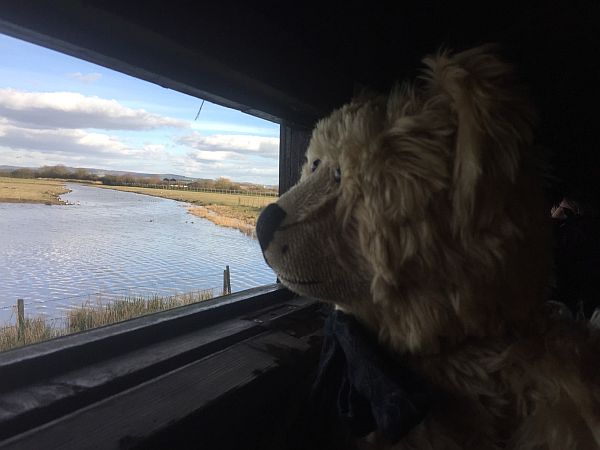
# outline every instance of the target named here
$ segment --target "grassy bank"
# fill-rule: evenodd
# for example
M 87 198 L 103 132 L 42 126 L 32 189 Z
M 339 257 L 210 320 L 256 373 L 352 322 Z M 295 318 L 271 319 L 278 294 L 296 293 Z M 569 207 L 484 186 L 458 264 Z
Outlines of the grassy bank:
M 255 237 L 256 220 L 261 209 L 245 207 L 243 210 L 237 207 L 222 205 L 210 205 L 206 206 L 192 206 L 187 210 L 195 216 L 209 220 L 217 225 L 237 229 L 248 236 Z
M 103 185 L 102 188 L 112 189 L 129 192 L 133 192 L 158 197 L 165 198 L 202 205 L 207 205 L 211 204 L 233 206 L 240 206 L 261 208 L 276 201 L 276 197 L 269 197 L 208 192 L 199 192 L 182 190 L 166 189 L 160 189 L 125 186 L 107 186 Z
M 209 289 L 172 296 L 159 296 L 155 295 L 150 297 L 138 296 L 125 297 L 108 303 L 97 302 L 85 304 L 68 311 L 66 317 L 61 320 L 47 320 L 42 317 L 26 318 L 19 334 L 18 325 L 9 325 L 0 327 L 0 352 L 66 335 L 119 322 L 148 314 L 203 301 L 213 298 L 213 291 Z
M 235 228 L 250 236 L 254 234 L 257 218 L 264 206 L 276 201 L 276 197 L 253 196 L 206 192 L 199 192 L 180 190 L 157 189 L 125 186 L 101 186 L 105 188 L 137 193 L 186 202 L 194 205 L 188 210 L 191 214 L 210 220 L 217 225 Z
M 59 196 L 70 191 L 65 186 L 63 181 L 57 180 L 27 179 L 0 177 L 0 202 L 17 203 L 39 203 L 51 205 L 64 203 L 59 200 Z

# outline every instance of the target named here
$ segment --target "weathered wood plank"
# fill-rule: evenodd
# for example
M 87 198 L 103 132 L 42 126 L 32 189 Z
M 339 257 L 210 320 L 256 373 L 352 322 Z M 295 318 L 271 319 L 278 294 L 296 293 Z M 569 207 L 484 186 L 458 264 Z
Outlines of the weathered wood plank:
M 124 354 L 100 363 L 91 364 L 83 368 L 51 379 L 44 383 L 39 383 L 6 393 L 0 396 L 0 424 L 4 427 L 10 426 L 12 432 L 16 431 L 13 422 L 17 420 L 24 421 L 28 415 L 40 415 L 41 410 L 69 401 L 75 401 L 84 391 L 88 391 L 86 398 L 89 404 L 89 396 L 97 397 L 109 395 L 111 385 L 132 385 L 141 378 L 149 378 L 148 371 L 153 372 L 160 370 L 156 365 L 165 366 L 173 365 L 183 360 L 206 355 L 225 340 L 242 339 L 262 331 L 260 326 L 249 321 L 233 320 L 200 331 L 150 345 L 136 352 Z
M 304 162 L 305 155 L 307 150 L 311 135 L 311 129 L 300 127 L 296 125 L 288 123 L 282 123 L 280 129 L 280 152 L 279 175 L 279 187 L 280 195 L 284 193 L 297 183 L 300 177 L 300 170 Z
M 6 392 L 19 386 L 32 383 L 41 378 L 46 379 L 55 375 L 125 353 L 152 343 L 167 339 L 258 309 L 274 305 L 292 298 L 294 295 L 277 284 L 272 284 L 234 294 L 228 296 L 153 314 L 73 335 L 66 336 L 37 344 L 0 353 L 0 392 Z
M 234 392 L 275 370 L 289 364 L 294 358 L 285 359 L 282 355 L 292 355 L 309 351 L 311 347 L 305 340 L 289 336 L 285 333 L 276 331 L 266 333 L 235 345 L 224 351 L 190 364 L 102 401 L 0 444 L 1 449 L 46 448 L 77 449 L 109 449 L 126 448 L 202 410 L 228 393 Z M 198 433 L 206 433 L 205 440 L 212 440 L 211 429 L 199 429 Z M 205 438 L 198 436 L 200 442 Z M 249 410 L 253 405 L 246 405 Z
M 78 409 L 171 370 L 215 352 L 219 351 L 235 343 L 260 333 L 267 329 L 280 329 L 292 334 L 302 335 L 307 333 L 288 329 L 290 320 L 294 322 L 304 318 L 310 318 L 316 305 L 314 300 L 299 297 L 282 304 L 252 312 L 252 314 L 239 316 L 183 335 L 149 344 L 137 350 L 83 367 L 34 384 L 26 384 L 20 388 L 0 395 L 0 438 L 5 438 L 34 427 L 74 410 Z

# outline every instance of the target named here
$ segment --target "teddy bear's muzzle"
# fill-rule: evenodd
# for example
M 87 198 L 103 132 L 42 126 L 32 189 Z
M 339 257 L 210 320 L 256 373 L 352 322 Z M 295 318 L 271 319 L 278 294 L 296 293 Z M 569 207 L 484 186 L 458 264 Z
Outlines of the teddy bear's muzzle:
M 263 253 L 265 252 L 273 238 L 276 231 L 285 218 L 287 214 L 276 202 L 267 206 L 259 216 L 256 227 L 256 233 Z

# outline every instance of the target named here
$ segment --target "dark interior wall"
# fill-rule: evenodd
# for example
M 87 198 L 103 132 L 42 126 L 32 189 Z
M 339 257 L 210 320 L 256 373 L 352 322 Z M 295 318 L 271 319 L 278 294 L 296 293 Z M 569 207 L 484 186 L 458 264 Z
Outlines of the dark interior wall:
M 279 190 L 280 194 L 284 193 L 296 184 L 300 177 L 300 170 L 305 161 L 305 154 L 310 140 L 311 132 L 310 128 L 299 127 L 295 127 L 286 123 L 282 123 L 280 130 L 279 181 Z
M 544 147 L 547 160 L 551 163 L 551 174 L 555 179 L 553 183 L 556 194 L 572 193 L 576 196 L 600 204 L 600 199 L 595 192 L 600 178 L 600 133 L 596 133 L 597 125 L 596 105 L 600 104 L 600 2 L 575 2 L 561 6 L 536 10 L 529 20 L 521 17 L 507 32 L 505 38 L 511 59 L 517 62 L 521 76 L 529 88 L 539 113 L 538 143 Z
M 486 42 L 500 42 L 508 57 L 516 62 L 540 110 L 541 122 L 539 138 L 556 170 L 555 174 L 571 186 L 579 186 L 587 192 L 600 173 L 599 143 L 594 106 L 600 103 L 600 26 L 600 2 L 588 0 L 552 2 L 503 1 L 473 2 L 415 1 L 323 3 L 201 1 L 186 0 L 130 2 L 111 0 L 21 0 L 17 2 L 4 2 L 0 10 L 0 30 L 94 61 L 160 84 L 299 129 L 310 129 L 315 121 L 349 99 L 358 85 L 386 91 L 395 81 L 417 76 L 422 57 L 443 47 L 459 50 Z

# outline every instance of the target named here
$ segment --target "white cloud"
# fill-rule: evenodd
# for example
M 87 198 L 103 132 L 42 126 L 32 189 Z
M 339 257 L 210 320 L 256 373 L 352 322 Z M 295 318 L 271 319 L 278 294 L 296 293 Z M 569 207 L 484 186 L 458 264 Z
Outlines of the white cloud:
M 174 156 L 171 160 L 175 172 L 184 175 L 192 177 L 213 178 L 224 176 L 236 181 L 244 181 L 262 184 L 268 184 L 272 185 L 277 184 L 279 169 L 277 164 L 268 160 L 264 160 L 258 163 L 248 160 L 235 160 L 231 159 L 217 160 L 204 160 L 187 155 Z
M 104 154 L 72 154 L 56 152 L 43 152 L 34 150 L 20 149 L 15 149 L 4 147 L 0 144 L 0 164 L 27 167 L 39 167 L 45 165 L 54 165 L 61 164 L 66 166 L 95 168 L 143 172 L 148 173 L 156 173 L 171 172 L 162 170 L 163 168 L 152 160 L 135 155 L 131 157 L 123 157 L 122 155 Z
M 268 158 L 278 158 L 279 148 L 279 138 L 250 135 L 227 135 L 221 134 L 205 136 L 195 133 L 181 137 L 178 141 L 179 143 L 200 151 L 206 152 L 225 151 L 242 155 L 253 155 Z
M 199 120 L 195 122 L 192 122 L 191 127 L 195 130 L 224 132 L 231 133 L 241 133 L 253 135 L 268 136 L 276 136 L 280 133 L 276 127 L 272 128 L 263 127 L 223 122 Z
M 233 152 L 223 151 L 214 151 L 196 150 L 198 151 L 189 152 L 188 157 L 193 160 L 200 161 L 223 161 L 235 159 L 240 159 L 243 157 L 238 154 Z
M 150 113 L 142 109 L 134 109 L 123 106 L 117 101 L 87 96 L 72 92 L 26 92 L 3 88 L 0 92 L 0 116 L 29 127 L 42 128 L 69 128 L 73 129 L 86 128 L 121 130 L 147 130 L 166 127 L 188 128 L 190 123 L 180 120 Z
M 102 76 L 102 74 L 94 72 L 90 73 L 72 72 L 74 73 L 66 73 L 67 77 L 80 81 L 84 83 L 89 84 L 99 80 Z
M 215 178 L 225 176 L 237 181 L 277 184 L 279 137 L 273 137 L 272 130 L 221 123 L 221 128 L 229 133 L 205 136 L 190 130 L 191 123 L 149 113 L 144 110 L 125 107 L 118 102 L 69 92 L 49 93 L 35 93 L 0 88 L 0 164 L 23 166 L 36 166 L 62 164 L 70 166 L 91 167 L 152 173 L 174 173 L 201 178 Z M 172 132 L 146 134 L 146 130 L 160 127 L 175 127 L 188 130 L 186 135 L 169 136 Z M 117 137 L 111 130 L 129 130 Z M 257 134 L 233 134 L 242 131 L 251 131 Z M 151 141 L 156 135 L 159 143 Z M 272 135 L 261 136 L 263 132 Z
M 276 161 L 269 159 L 261 159 L 257 161 L 240 154 L 226 151 L 210 151 L 194 150 L 182 155 L 168 145 L 149 143 L 132 146 L 111 135 L 83 130 L 61 129 L 41 129 L 23 128 L 0 118 L 0 164 L 23 166 L 36 166 L 62 164 L 70 166 L 89 167 L 156 173 L 176 173 L 192 177 L 207 178 L 215 178 L 225 176 L 237 181 L 247 181 L 262 184 L 277 184 L 278 168 Z
M 52 153 L 76 155 L 97 156 L 101 155 L 115 157 L 129 156 L 137 152 L 130 148 L 118 139 L 105 134 L 69 129 L 40 129 L 19 127 L 5 121 L 0 123 L 0 145 L 13 149 L 19 149 L 44 153 Z
M 142 150 L 145 158 L 155 160 L 162 159 L 168 154 L 168 150 L 166 149 L 165 145 L 159 144 L 149 144 L 147 143 L 143 145 Z

